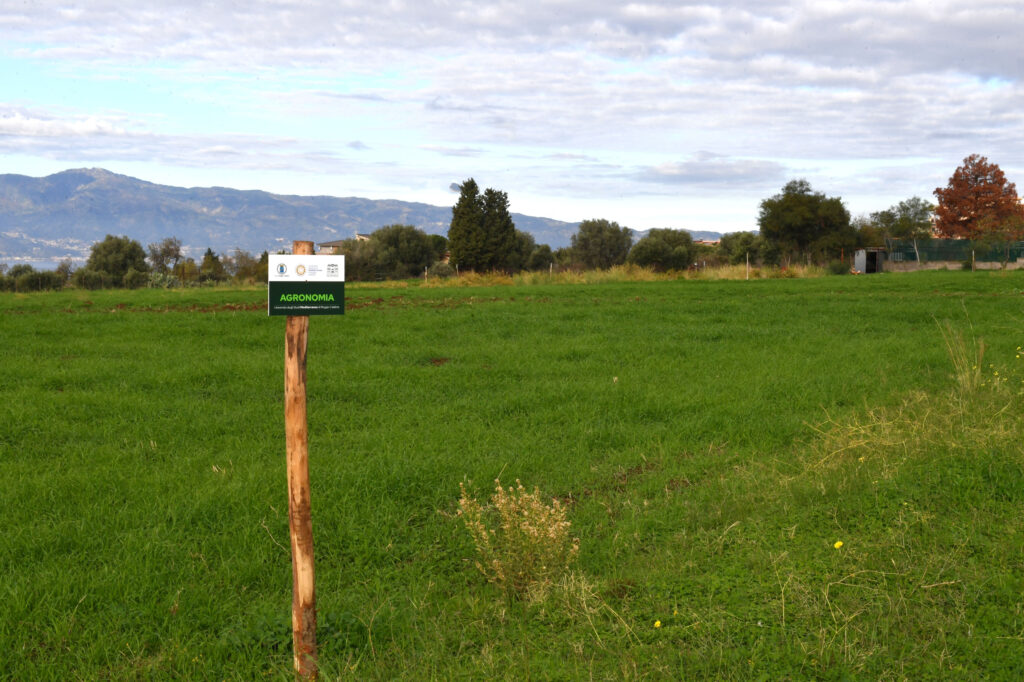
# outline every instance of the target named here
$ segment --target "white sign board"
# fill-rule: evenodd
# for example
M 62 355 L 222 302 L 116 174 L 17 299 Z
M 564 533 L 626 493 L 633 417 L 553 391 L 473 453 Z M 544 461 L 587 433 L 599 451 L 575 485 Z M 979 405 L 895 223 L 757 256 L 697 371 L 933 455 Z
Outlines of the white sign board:
M 269 263 L 268 276 L 269 281 L 294 282 L 304 281 L 309 282 L 345 281 L 344 255 L 269 255 Z

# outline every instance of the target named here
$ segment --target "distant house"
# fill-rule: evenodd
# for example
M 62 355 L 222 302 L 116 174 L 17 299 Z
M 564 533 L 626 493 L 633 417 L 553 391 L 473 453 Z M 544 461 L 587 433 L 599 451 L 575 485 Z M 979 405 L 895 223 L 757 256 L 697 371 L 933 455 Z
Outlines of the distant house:
M 333 240 L 331 241 L 323 242 L 318 244 L 322 251 L 331 254 L 337 255 L 341 253 L 341 249 L 346 240 Z M 356 241 L 370 241 L 371 236 L 366 234 L 362 234 L 357 232 L 354 237 Z
M 336 255 L 340 254 L 340 250 L 345 240 L 334 240 L 317 244 L 319 246 L 322 253 L 326 253 L 329 255 Z

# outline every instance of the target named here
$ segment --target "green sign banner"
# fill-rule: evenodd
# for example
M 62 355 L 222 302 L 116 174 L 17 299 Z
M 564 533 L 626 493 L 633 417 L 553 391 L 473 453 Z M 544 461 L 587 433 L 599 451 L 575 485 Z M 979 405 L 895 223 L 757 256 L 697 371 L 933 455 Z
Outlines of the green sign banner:
M 337 315 L 344 314 L 344 282 L 285 282 L 269 281 L 268 308 L 269 315 L 293 315 L 297 316 L 320 315 Z

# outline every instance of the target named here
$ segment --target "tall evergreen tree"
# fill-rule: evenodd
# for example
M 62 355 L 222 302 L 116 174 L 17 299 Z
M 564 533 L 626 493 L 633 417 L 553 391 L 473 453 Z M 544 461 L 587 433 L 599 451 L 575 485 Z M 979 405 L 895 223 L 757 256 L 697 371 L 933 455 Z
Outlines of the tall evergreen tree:
M 515 228 L 509 210 L 508 196 L 505 192 L 488 188 L 481 197 L 477 183 L 471 177 L 461 185 L 460 197 L 453 208 L 453 215 L 448 234 L 448 243 L 451 263 L 464 269 L 481 271 L 507 269 L 516 244 Z
M 509 211 L 509 205 L 508 198 L 505 192 L 489 188 L 484 192 L 483 201 L 483 229 L 485 240 L 482 260 L 487 270 L 503 270 L 508 268 L 510 257 L 516 244 L 515 227 Z
M 472 270 L 485 268 L 486 264 L 480 259 L 485 243 L 483 224 L 484 212 L 484 204 L 477 184 L 472 177 L 461 184 L 460 196 L 453 208 L 453 213 L 448 234 L 450 257 L 450 262 L 461 268 Z

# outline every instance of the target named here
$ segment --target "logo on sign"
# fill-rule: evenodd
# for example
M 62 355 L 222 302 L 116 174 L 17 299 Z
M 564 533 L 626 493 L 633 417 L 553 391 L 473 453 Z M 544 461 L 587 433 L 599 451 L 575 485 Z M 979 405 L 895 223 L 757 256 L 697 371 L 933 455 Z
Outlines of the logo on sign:
M 338 264 L 334 263 L 327 264 L 326 272 L 327 276 L 332 277 L 339 277 L 339 268 Z
M 296 266 L 296 274 L 300 276 L 301 276 L 305 275 L 306 271 L 306 267 L 305 266 L 300 264 Z
M 282 263 L 278 263 L 276 270 L 279 275 L 285 275 L 287 272 L 287 268 L 286 264 Z

